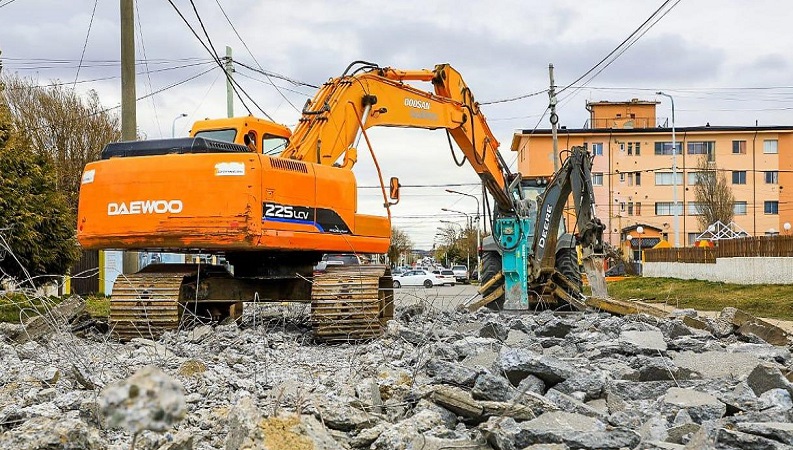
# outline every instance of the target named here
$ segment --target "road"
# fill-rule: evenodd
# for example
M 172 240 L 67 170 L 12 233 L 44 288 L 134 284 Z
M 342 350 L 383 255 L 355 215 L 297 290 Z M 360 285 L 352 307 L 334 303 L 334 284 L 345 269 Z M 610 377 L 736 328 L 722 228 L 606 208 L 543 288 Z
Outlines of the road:
M 440 310 L 453 310 L 460 304 L 477 294 L 477 290 L 478 286 L 472 285 L 467 285 L 457 284 L 454 286 L 445 286 L 429 288 L 417 287 L 403 287 L 395 290 L 395 300 L 397 306 L 404 306 L 417 303 L 423 303 L 427 306 L 431 306 Z

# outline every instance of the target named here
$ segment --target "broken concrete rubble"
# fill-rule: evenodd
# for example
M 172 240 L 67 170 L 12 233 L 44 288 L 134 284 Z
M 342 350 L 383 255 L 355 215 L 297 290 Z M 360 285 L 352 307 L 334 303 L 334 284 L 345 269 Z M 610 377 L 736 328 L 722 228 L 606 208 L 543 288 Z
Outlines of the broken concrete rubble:
M 254 322 L 247 312 L 240 325 L 205 326 L 166 334 L 158 341 L 139 339 L 123 344 L 107 340 L 102 334 L 78 337 L 68 333 L 48 333 L 37 341 L 20 344 L 8 339 L 0 343 L 0 374 L 6 384 L 0 386 L 0 447 L 5 448 L 62 448 L 129 448 L 135 434 L 139 435 L 136 449 L 187 450 L 259 448 L 370 449 L 386 450 L 460 448 L 487 449 L 714 448 L 784 448 L 791 445 L 793 410 L 789 374 L 793 360 L 788 348 L 740 335 L 742 325 L 751 321 L 736 311 L 723 314 L 732 331 L 722 337 L 691 327 L 682 319 L 642 316 L 617 317 L 601 313 L 543 314 L 515 316 L 484 311 L 472 313 L 413 307 L 399 310 L 385 337 L 367 342 L 329 346 L 313 343 L 304 317 L 275 314 L 276 322 Z M 149 392 L 166 393 L 152 404 Z

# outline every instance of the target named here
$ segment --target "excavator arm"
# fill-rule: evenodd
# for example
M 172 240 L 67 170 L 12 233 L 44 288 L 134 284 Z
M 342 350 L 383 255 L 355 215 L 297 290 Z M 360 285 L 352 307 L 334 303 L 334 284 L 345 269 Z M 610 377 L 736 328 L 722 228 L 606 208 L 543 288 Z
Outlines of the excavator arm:
M 445 129 L 455 141 L 502 211 L 510 211 L 514 208 L 509 190 L 509 182 L 513 177 L 498 151 L 499 144 L 489 127 L 473 96 L 459 73 L 447 64 L 437 65 L 434 70 L 406 71 L 379 67 L 366 63 L 350 74 L 356 63 L 352 63 L 340 77 L 329 80 L 305 106 L 300 121 L 281 157 L 300 161 L 351 168 L 357 158 L 356 144 L 366 129 L 377 126 L 434 129 Z M 430 82 L 434 87 L 434 94 L 411 86 L 406 82 Z
M 573 147 L 559 171 L 554 174 L 545 191 L 538 199 L 538 220 L 532 246 L 532 262 L 536 270 L 551 269 L 555 267 L 555 258 L 560 220 L 567 201 L 572 193 L 576 219 L 574 231 L 578 242 L 585 251 L 589 249 L 599 253 L 602 249 L 602 235 L 604 227 L 601 221 L 595 215 L 595 202 L 591 174 L 593 158 L 583 147 Z

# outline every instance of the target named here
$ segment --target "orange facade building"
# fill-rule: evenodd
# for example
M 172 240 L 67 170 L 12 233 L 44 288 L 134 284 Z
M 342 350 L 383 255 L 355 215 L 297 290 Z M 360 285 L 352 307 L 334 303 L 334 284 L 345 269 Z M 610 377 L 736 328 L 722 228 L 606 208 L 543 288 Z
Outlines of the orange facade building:
M 697 237 L 704 231 L 698 220 L 698 207 L 694 192 L 698 170 L 704 164 L 724 174 L 736 200 L 733 221 L 748 234 L 754 236 L 785 231 L 785 224 L 793 223 L 793 126 L 759 126 L 753 127 L 719 126 L 676 127 L 676 154 L 673 154 L 671 122 L 655 116 L 658 102 L 634 99 L 626 102 L 587 102 L 590 118 L 582 129 L 563 128 L 558 129 L 558 147 L 564 159 L 564 150 L 576 146 L 585 146 L 596 155 L 592 172 L 598 215 L 607 225 L 605 238 L 615 246 L 625 241 L 627 231 L 639 224 L 649 225 L 661 230 L 661 237 L 675 244 L 674 212 L 677 208 L 678 221 L 677 233 L 680 246 L 692 245 Z M 551 175 L 560 162 L 554 160 L 551 129 L 520 130 L 513 137 L 511 149 L 518 152 L 519 172 L 529 175 Z M 673 158 L 677 168 L 677 177 L 673 176 Z M 677 205 L 673 202 L 676 189 Z

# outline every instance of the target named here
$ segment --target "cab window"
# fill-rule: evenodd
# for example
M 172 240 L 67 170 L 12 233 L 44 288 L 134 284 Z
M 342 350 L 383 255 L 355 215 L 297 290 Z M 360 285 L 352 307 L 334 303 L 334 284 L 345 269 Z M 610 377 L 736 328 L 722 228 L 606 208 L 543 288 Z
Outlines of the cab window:
M 282 137 L 269 134 L 265 134 L 263 137 L 262 148 L 264 154 L 272 156 L 280 154 L 286 147 L 288 143 L 287 139 Z
M 200 131 L 195 134 L 195 137 L 199 137 L 223 142 L 234 143 L 235 141 L 237 130 L 235 129 L 223 129 L 221 130 L 208 130 Z

